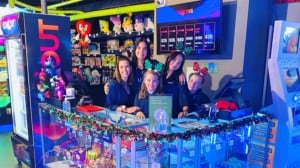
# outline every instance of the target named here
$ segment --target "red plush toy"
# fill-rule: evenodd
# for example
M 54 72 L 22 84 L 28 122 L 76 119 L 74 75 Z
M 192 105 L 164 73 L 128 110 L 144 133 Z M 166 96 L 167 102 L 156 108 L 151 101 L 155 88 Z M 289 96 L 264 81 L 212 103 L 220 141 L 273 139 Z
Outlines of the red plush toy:
M 78 44 L 83 47 L 87 47 L 90 42 L 90 40 L 88 36 L 90 34 L 91 30 L 91 23 L 87 22 L 83 20 L 79 20 L 81 21 L 76 22 L 76 30 L 78 34 L 77 34 L 75 38 L 75 39 L 80 42 Z
M 232 102 L 224 100 L 218 100 L 216 103 L 216 109 L 220 110 L 231 111 L 237 110 L 237 108 L 238 108 L 236 104 Z

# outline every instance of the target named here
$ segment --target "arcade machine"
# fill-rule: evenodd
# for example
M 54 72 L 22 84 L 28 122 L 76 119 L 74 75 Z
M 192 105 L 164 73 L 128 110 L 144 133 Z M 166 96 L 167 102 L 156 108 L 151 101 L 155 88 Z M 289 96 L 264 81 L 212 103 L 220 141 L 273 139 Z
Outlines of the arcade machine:
M 271 87 L 273 103 L 270 107 L 269 112 L 274 116 L 274 122 L 272 136 L 269 141 L 270 150 L 268 155 L 272 155 L 268 166 L 276 168 L 289 167 L 300 167 L 300 158 L 299 154 L 300 148 L 300 80 L 299 76 L 300 64 L 300 45 L 299 41 L 300 23 L 295 23 L 284 21 L 275 21 L 273 35 L 271 56 L 268 63 L 268 67 Z
M 49 15 L 28 13 L 22 13 L 20 12 L 7 15 L 2 17 L 1 22 L 1 28 L 5 37 L 5 42 L 7 58 L 9 83 L 13 124 L 13 134 L 11 138 L 14 154 L 20 164 L 23 163 L 30 167 L 42 167 L 43 159 L 41 145 L 41 138 L 42 136 L 54 141 L 56 135 L 52 135 L 51 132 L 43 134 L 41 132 L 41 127 L 51 127 L 51 122 L 46 125 L 40 125 L 38 103 L 46 101 L 51 99 L 62 100 L 63 98 L 65 86 L 67 81 L 64 74 L 71 71 L 71 58 L 70 23 L 69 18 L 60 16 Z

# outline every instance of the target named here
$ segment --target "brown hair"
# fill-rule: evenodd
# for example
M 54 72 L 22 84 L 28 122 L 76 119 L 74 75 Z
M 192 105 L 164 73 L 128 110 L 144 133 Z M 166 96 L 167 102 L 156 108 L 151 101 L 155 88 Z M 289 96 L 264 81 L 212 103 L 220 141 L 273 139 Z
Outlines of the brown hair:
M 161 80 L 162 81 L 159 73 L 153 70 L 147 70 L 143 75 L 143 82 L 142 82 L 140 90 L 138 96 L 139 99 L 145 98 L 146 96 L 147 89 L 144 83 L 144 82 L 146 75 L 151 74 L 157 76 L 158 80 L 158 82 L 159 82 L 157 87 L 156 89 L 156 93 L 161 93 L 162 88 L 162 84 Z
M 133 50 L 132 65 L 133 67 L 137 67 L 138 65 L 136 64 L 138 64 L 137 60 L 138 62 L 137 58 L 136 53 L 135 53 L 139 44 L 141 43 L 145 43 L 147 48 L 147 54 L 145 58 L 145 60 L 148 59 L 150 60 L 151 58 L 151 51 L 149 43 L 148 44 L 147 40 L 143 39 L 139 39 L 135 44 L 135 46 Z
M 114 72 L 113 78 L 119 83 L 123 82 L 122 81 L 119 69 L 119 63 L 122 61 L 127 61 L 129 63 L 131 70 L 131 72 L 127 82 L 130 86 L 132 83 L 133 78 L 132 67 L 131 63 L 128 57 L 122 56 L 118 56 L 117 61 L 116 68 Z

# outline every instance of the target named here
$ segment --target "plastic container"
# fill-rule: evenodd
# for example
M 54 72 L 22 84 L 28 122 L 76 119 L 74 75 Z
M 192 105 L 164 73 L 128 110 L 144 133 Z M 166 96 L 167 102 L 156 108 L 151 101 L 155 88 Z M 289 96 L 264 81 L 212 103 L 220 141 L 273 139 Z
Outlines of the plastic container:
M 71 104 L 69 100 L 67 99 L 69 98 L 65 98 L 62 104 L 62 107 L 63 111 L 70 112 L 71 112 Z

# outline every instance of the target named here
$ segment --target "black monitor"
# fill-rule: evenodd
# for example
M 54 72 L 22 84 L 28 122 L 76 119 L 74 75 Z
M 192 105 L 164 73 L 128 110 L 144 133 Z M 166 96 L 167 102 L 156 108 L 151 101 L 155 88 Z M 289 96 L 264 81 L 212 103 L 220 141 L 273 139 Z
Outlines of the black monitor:
M 245 82 L 245 78 L 243 77 L 232 77 L 234 78 L 230 78 L 229 80 L 224 86 L 218 93 L 215 97 L 215 100 L 226 100 L 231 101 L 235 103 L 236 103 L 239 108 L 243 108 L 245 107 L 245 103 L 243 98 L 240 92 L 241 87 L 242 87 Z

